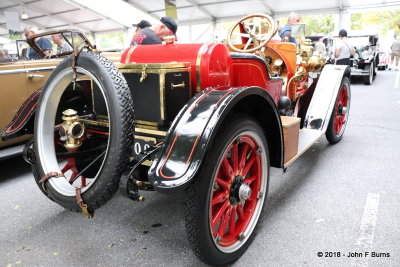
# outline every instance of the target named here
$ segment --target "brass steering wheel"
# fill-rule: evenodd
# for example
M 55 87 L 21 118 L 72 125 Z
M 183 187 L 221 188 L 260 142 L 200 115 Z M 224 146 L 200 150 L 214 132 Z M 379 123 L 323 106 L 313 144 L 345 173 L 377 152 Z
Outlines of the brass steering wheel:
M 251 53 L 256 51 L 265 46 L 269 41 L 275 34 L 277 30 L 274 20 L 268 15 L 259 13 L 251 14 L 242 18 L 231 27 L 228 33 L 227 41 L 229 48 L 236 52 L 245 53 Z M 239 36 L 242 40 L 245 45 L 242 49 L 235 47 L 232 42 L 234 35 Z

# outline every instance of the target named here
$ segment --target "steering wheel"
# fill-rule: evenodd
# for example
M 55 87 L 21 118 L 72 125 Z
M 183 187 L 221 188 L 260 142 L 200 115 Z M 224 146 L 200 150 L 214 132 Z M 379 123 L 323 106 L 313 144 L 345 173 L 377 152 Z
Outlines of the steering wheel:
M 251 53 L 256 51 L 265 46 L 269 41 L 275 34 L 278 27 L 275 27 L 275 22 L 269 15 L 258 13 L 254 14 L 251 14 L 242 18 L 231 27 L 228 33 L 227 41 L 229 48 L 237 52 L 244 53 Z M 239 49 L 233 45 L 232 40 L 234 35 L 239 36 L 242 40 L 245 45 L 243 49 Z M 238 33 L 237 28 L 240 28 Z

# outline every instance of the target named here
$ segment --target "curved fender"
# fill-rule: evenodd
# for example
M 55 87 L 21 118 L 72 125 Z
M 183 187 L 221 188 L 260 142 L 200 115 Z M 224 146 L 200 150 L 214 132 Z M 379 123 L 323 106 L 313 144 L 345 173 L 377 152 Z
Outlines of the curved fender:
M 31 95 L 22 105 L 12 120 L 0 133 L 0 137 L 5 141 L 22 135 L 29 134 L 29 133 L 33 134 L 33 130 L 32 126 L 33 124 L 35 111 L 43 88 L 40 88 Z
M 278 111 L 271 96 L 263 89 L 256 87 L 237 87 L 233 88 L 209 88 L 199 93 L 187 103 L 175 119 L 169 130 L 166 138 L 161 150 L 157 155 L 148 173 L 150 181 L 158 191 L 167 191 L 171 192 L 184 189 L 195 176 L 200 167 L 206 153 L 212 143 L 213 139 L 225 117 L 234 109 L 240 109 L 242 113 L 252 109 L 254 114 L 254 107 L 242 104 L 244 100 L 249 98 L 258 100 L 268 107 L 269 113 L 265 112 L 261 114 L 258 109 L 256 112 L 259 120 L 267 117 L 271 117 L 275 125 L 269 127 L 273 129 L 274 137 L 270 142 L 274 142 L 277 146 L 277 162 L 278 167 L 283 164 L 283 139 L 281 123 Z
M 345 65 L 326 65 L 323 70 L 320 76 L 308 109 L 305 118 L 304 124 L 304 128 L 318 130 L 325 132 L 328 126 L 332 111 L 335 105 L 337 96 L 339 92 L 340 87 L 343 77 L 350 77 L 350 68 Z

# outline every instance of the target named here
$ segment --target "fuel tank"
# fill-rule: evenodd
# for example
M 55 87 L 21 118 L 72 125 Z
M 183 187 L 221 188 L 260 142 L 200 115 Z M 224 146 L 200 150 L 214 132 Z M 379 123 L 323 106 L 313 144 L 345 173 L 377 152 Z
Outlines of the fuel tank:
M 232 86 L 232 60 L 225 45 L 212 43 L 214 44 L 171 44 L 149 45 L 131 46 L 124 51 L 121 57 L 120 63 L 124 64 L 135 63 L 159 63 L 186 62 L 190 63 L 190 70 L 191 88 L 193 95 L 197 92 L 211 86 Z

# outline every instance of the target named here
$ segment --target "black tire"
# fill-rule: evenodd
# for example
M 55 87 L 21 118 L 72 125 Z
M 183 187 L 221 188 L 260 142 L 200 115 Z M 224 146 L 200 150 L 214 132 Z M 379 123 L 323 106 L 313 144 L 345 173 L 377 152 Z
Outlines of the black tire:
M 133 142 L 133 128 L 134 118 L 132 97 L 125 79 L 112 62 L 96 53 L 83 51 L 79 55 L 76 63 L 78 76 L 84 75 L 89 76 L 93 83 L 93 91 L 86 88 L 91 94 L 79 93 L 80 87 L 73 89 L 68 81 L 72 80 L 72 55 L 62 61 L 52 73 L 46 83 L 37 107 L 35 121 L 34 148 L 36 163 L 32 165 L 34 177 L 41 190 L 49 198 L 65 208 L 77 211 L 81 210 L 77 202 L 75 192 L 77 188 L 81 188 L 81 197 L 91 212 L 106 203 L 117 190 L 122 171 L 127 165 Z M 94 113 L 95 117 L 107 116 L 108 124 L 102 132 L 97 127 L 95 132 L 89 130 L 90 125 L 86 125 L 85 134 L 82 138 L 82 145 L 74 150 L 67 150 L 64 146 L 57 131 L 54 131 L 54 126 L 61 123 L 61 111 L 72 108 L 76 109 L 79 115 Z M 73 175 L 82 171 L 96 158 L 100 158 L 83 173 L 84 180 L 80 179 L 70 184 Z M 56 177 L 50 178 L 43 183 L 39 183 L 39 180 L 50 172 L 63 173 L 65 177 Z M 70 163 L 75 165 L 67 168 Z M 52 144 L 54 138 L 54 147 Z
M 341 83 L 340 87 L 330 119 L 325 135 L 330 144 L 334 144 L 338 143 L 342 138 L 347 124 L 350 108 L 350 101 L 351 97 L 350 84 L 349 78 L 344 77 Z
M 379 54 L 376 54 L 375 58 L 374 59 L 374 68 L 373 73 L 374 77 L 376 76 L 377 72 L 378 68 L 379 69 L 378 65 L 379 67 Z
M 260 216 L 268 190 L 269 178 L 269 155 L 267 143 L 263 131 L 255 120 L 248 116 L 242 115 L 235 115 L 224 123 L 210 149 L 200 171 L 193 184 L 186 189 L 185 210 L 186 233 L 193 250 L 197 257 L 205 263 L 213 265 L 225 265 L 239 258 L 246 250 L 254 238 L 254 230 Z M 235 175 L 234 155 L 234 146 L 238 147 L 237 159 L 246 154 L 243 161 L 237 160 L 238 169 L 255 158 L 242 184 L 240 174 L 244 175 L 241 168 Z M 237 195 L 240 190 L 246 190 L 246 183 L 250 183 L 251 195 L 247 200 L 241 200 Z M 233 167 L 233 172 L 223 174 L 223 159 L 227 160 Z M 221 202 L 211 205 L 211 199 L 216 200 L 217 195 L 226 197 Z M 230 221 L 229 228 L 222 227 L 224 220 Z M 254 182 L 249 182 L 249 174 L 256 177 Z M 221 230 L 221 226 L 224 233 L 219 238 L 217 232 Z M 252 152 L 243 152 L 245 145 Z M 254 212 L 252 213 L 247 210 L 252 205 Z M 219 220 L 217 211 L 221 212 L 222 216 Z M 225 211 L 223 205 L 230 205 Z M 217 172 L 220 175 L 217 182 Z M 246 216 L 239 216 L 239 214 L 246 214 Z M 210 225 L 213 220 L 215 226 Z M 226 188 L 226 183 L 231 185 Z
M 369 64 L 365 65 L 365 70 L 368 71 L 368 75 L 367 76 L 363 76 L 363 80 L 365 85 L 371 85 L 373 81 L 374 75 L 374 63 L 372 62 Z

